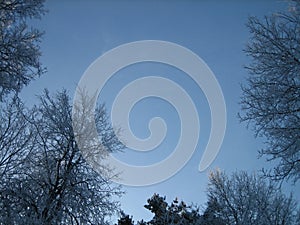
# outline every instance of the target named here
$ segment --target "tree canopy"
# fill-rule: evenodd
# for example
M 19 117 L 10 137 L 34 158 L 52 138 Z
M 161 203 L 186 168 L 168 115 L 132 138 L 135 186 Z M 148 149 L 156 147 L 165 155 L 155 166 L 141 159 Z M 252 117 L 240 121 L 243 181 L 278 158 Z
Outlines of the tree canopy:
M 120 187 L 112 184 L 110 179 L 113 175 L 109 169 L 103 168 L 102 173 L 94 171 L 83 157 L 76 143 L 72 127 L 71 112 L 72 106 L 66 91 L 59 92 L 55 96 L 51 96 L 47 90 L 40 98 L 40 102 L 27 114 L 18 111 L 21 115 L 21 119 L 26 120 L 25 124 L 20 121 L 8 129 L 13 133 L 13 138 L 17 137 L 18 143 L 11 145 L 6 145 L 6 150 L 1 153 L 10 151 L 14 154 L 24 156 L 19 158 L 11 156 L 4 166 L 0 184 L 0 224 L 103 224 L 107 224 L 107 219 L 118 211 L 119 204 L 111 198 L 122 194 Z M 114 138 L 113 130 L 106 119 L 106 113 L 103 107 L 98 107 L 97 111 L 96 122 L 105 139 L 110 141 L 104 144 L 113 152 L 119 150 L 123 145 Z M 26 140 L 26 149 L 21 139 L 26 131 L 30 135 Z M 4 138 L 4 143 L 9 142 L 11 135 Z M 15 146 L 21 146 L 16 151 Z M 26 127 L 24 132 L 22 125 Z
M 246 85 L 242 86 L 243 94 L 241 103 L 243 112 L 240 116 L 242 121 L 246 121 L 251 124 L 257 136 L 261 136 L 265 138 L 266 142 L 265 148 L 260 151 L 260 156 L 266 156 L 267 160 L 274 161 L 277 163 L 272 173 L 268 173 L 272 178 L 278 180 L 291 179 L 295 182 L 300 179 L 300 76 L 300 1 L 297 0 L 292 3 L 288 11 L 284 13 L 276 13 L 261 20 L 255 17 L 250 17 L 247 25 L 252 36 L 245 50 L 246 54 L 252 58 L 252 63 L 246 67 L 250 73 Z
M 136 225 L 208 225 L 228 225 L 267 225 L 271 224 L 284 225 L 298 225 L 300 217 L 300 209 L 296 201 L 292 195 L 287 196 L 281 192 L 274 180 L 268 180 L 254 173 L 250 174 L 244 171 L 236 172 L 230 175 L 215 169 L 209 176 L 209 182 L 207 186 L 207 203 L 201 212 L 199 206 L 189 205 L 183 201 L 179 201 L 177 198 L 170 204 L 166 203 L 166 198 L 156 194 L 147 200 L 147 204 L 144 207 L 152 212 L 154 215 L 152 219 L 148 221 L 138 221 Z M 132 217 L 123 213 L 118 221 L 118 225 L 134 225 Z
M 33 28 L 28 25 L 28 20 L 33 19 L 39 19 L 46 11 L 44 8 L 44 0 L 1 0 L 0 3 L 0 79 L 0 102 L 4 96 L 12 92 L 17 93 L 33 79 L 41 75 L 45 70 L 40 61 L 41 52 L 39 44 L 43 33 L 37 29 Z
M 230 176 L 218 170 L 216 170 L 210 174 L 208 186 L 208 206 L 214 216 L 227 224 L 278 224 L 284 224 L 288 225 L 297 224 L 299 220 L 300 212 L 296 201 L 292 195 L 288 197 L 284 194 L 283 194 L 274 181 L 266 179 L 254 173 L 250 174 L 244 171 L 235 172 Z
M 41 52 L 39 46 L 43 32 L 30 26 L 32 19 L 38 19 L 45 14 L 44 0 L 0 0 L 0 101 L 0 195 L 0 224 L 26 224 L 30 225 L 39 224 L 108 224 L 109 217 L 119 211 L 118 201 L 114 200 L 112 196 L 119 196 L 122 192 L 119 186 L 112 184 L 111 179 L 114 175 L 110 169 L 104 166 L 96 172 L 86 161 L 79 149 L 76 140 L 76 135 L 73 131 L 71 111 L 72 105 L 66 90 L 64 90 L 52 96 L 47 90 L 39 97 L 39 103 L 30 108 L 23 104 L 19 94 L 23 87 L 46 71 L 40 61 Z M 109 152 L 118 151 L 124 147 L 116 136 L 108 120 L 104 106 L 99 106 L 94 113 L 96 124 L 102 143 Z M 93 154 L 94 158 L 100 154 Z M 94 153 L 94 149 L 88 149 Z M 98 157 L 97 162 L 101 161 Z

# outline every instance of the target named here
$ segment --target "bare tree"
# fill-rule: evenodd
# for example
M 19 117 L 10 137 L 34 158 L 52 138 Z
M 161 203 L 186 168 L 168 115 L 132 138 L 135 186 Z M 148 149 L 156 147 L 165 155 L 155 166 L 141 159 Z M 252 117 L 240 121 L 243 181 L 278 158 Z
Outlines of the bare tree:
M 252 36 L 250 42 L 244 51 L 252 58 L 252 63 L 246 67 L 249 70 L 250 74 L 246 85 L 242 86 L 243 94 L 241 103 L 244 114 L 240 115 L 242 121 L 246 121 L 252 124 L 256 135 L 264 137 L 266 141 L 266 147 L 260 151 L 260 156 L 266 156 L 268 161 L 274 160 L 277 164 L 273 171 L 267 174 L 276 180 L 292 179 L 295 182 L 300 179 L 300 0 L 295 0 L 287 13 L 277 13 L 260 20 L 254 17 L 249 18 L 248 27 Z
M 39 18 L 45 13 L 43 4 L 44 0 L 0 0 L 0 58 L 1 56 L 0 65 L 0 101 L 3 100 L 4 95 L 13 92 L 18 93 L 23 86 L 27 85 L 30 81 L 44 72 L 44 69 L 39 60 L 41 53 L 39 49 L 39 44 L 42 34 L 39 30 L 28 27 L 28 19 Z
M 95 172 L 89 164 L 84 159 L 76 143 L 72 127 L 71 114 L 72 109 L 69 98 L 66 91 L 60 92 L 52 98 L 46 90 L 44 95 L 40 97 L 40 104 L 35 107 L 32 112 L 32 118 L 28 120 L 34 125 L 34 133 L 37 139 L 33 144 L 33 149 L 30 155 L 24 163 L 19 176 L 11 180 L 7 187 L 3 192 L 2 199 L 2 218 L 10 222 L 5 224 L 87 224 L 107 224 L 107 218 L 117 212 L 119 203 L 111 198 L 122 193 L 119 186 L 113 185 L 109 176 L 113 176 L 112 172 L 103 167 L 103 173 Z M 96 111 L 96 121 L 104 136 L 103 140 L 110 140 L 106 144 L 110 151 L 117 151 L 124 147 L 116 137 L 113 130 L 109 125 L 105 111 L 103 107 L 99 107 Z
M 4 179 L 8 179 L 16 173 L 17 173 L 18 168 L 23 161 L 30 152 L 31 150 L 30 144 L 34 142 L 34 138 L 30 123 L 27 120 L 28 113 L 21 102 L 16 96 L 14 98 L 6 100 L 0 103 L 1 107 L 0 118 L 0 183 L 4 184 Z
M 219 218 L 227 224 L 268 225 L 266 224 L 283 225 L 294 225 L 298 224 L 299 210 L 297 207 L 295 200 L 293 200 L 292 196 L 287 197 L 274 185 L 274 181 L 267 182 L 265 178 L 260 177 L 255 174 L 249 174 L 243 171 L 234 173 L 229 178 L 224 172 L 217 171 L 210 173 L 208 188 L 208 198 L 212 208 L 214 208 L 214 215 Z
M 21 168 L 23 167 L 23 163 L 27 160 L 29 155 L 33 148 L 33 144 L 35 141 L 34 133 L 31 125 L 25 118 L 29 116 L 29 112 L 24 107 L 20 100 L 16 96 L 11 99 L 6 99 L 0 103 L 1 107 L 0 118 L 0 209 L 1 207 L 0 216 L 0 224 L 13 224 L 11 218 L 15 218 L 16 211 L 10 210 L 12 205 L 18 205 L 19 208 L 23 206 L 15 202 L 16 199 L 9 197 L 16 194 L 10 190 L 16 190 L 17 185 L 19 185 L 19 181 L 22 176 Z

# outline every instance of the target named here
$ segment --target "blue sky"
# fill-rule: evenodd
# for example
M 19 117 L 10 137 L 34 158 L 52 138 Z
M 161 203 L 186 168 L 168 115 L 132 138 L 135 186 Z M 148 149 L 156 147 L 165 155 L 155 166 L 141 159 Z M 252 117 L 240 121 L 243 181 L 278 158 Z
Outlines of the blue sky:
M 107 51 L 122 44 L 142 40 L 160 40 L 172 42 L 183 46 L 191 50 L 203 59 L 214 73 L 222 89 L 226 103 L 227 115 L 227 127 L 223 144 L 217 157 L 208 170 L 200 173 L 197 168 L 208 140 L 211 120 L 208 103 L 201 89 L 183 72 L 169 66 L 157 63 L 143 63 L 130 66 L 121 70 L 112 77 L 104 88 L 99 97 L 99 102 L 105 102 L 109 112 L 114 99 L 120 89 L 130 82 L 138 78 L 151 75 L 161 76 L 175 81 L 189 93 L 197 108 L 201 125 L 199 141 L 197 148 L 192 158 L 183 169 L 174 176 L 161 183 L 145 187 L 124 187 L 126 193 L 120 200 L 123 208 L 126 213 L 134 215 L 135 220 L 143 218 L 148 219 L 151 215 L 143 206 L 148 198 L 154 193 L 166 195 L 169 202 L 176 196 L 188 203 L 203 205 L 206 201 L 206 194 L 207 176 L 210 170 L 217 168 L 230 172 L 238 170 L 254 171 L 269 166 L 263 159 L 257 159 L 257 151 L 263 146 L 261 140 L 255 139 L 252 131 L 246 129 L 246 124 L 240 124 L 236 114 L 241 110 L 238 104 L 241 95 L 240 84 L 245 82 L 247 71 L 242 67 L 250 61 L 242 51 L 250 36 L 245 25 L 248 16 L 257 16 L 261 18 L 279 10 L 286 10 L 287 2 L 278 0 L 250 1 L 207 1 L 88 1 L 55 0 L 45 3 L 49 13 L 34 24 L 46 32 L 41 46 L 43 63 L 49 71 L 25 88 L 22 94 L 25 102 L 31 104 L 36 100 L 35 95 L 41 93 L 44 88 L 48 88 L 52 92 L 66 88 L 72 97 L 77 84 L 84 72 L 93 61 Z M 173 106 L 158 98 L 148 98 L 143 100 L 133 108 L 130 118 L 130 123 L 135 134 L 141 138 L 149 136 L 148 121 L 155 116 L 163 117 L 168 127 L 168 132 L 166 138 L 158 148 L 148 153 L 135 152 L 129 149 L 115 156 L 122 160 L 133 165 L 146 165 L 162 160 L 172 152 L 180 134 L 180 124 L 178 115 Z

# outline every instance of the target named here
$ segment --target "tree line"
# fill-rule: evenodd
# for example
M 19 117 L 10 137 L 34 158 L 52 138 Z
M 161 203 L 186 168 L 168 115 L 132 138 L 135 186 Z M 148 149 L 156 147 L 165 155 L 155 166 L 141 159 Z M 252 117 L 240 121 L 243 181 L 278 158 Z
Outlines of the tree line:
M 207 202 L 203 210 L 196 205 L 187 205 L 184 201 L 176 199 L 170 204 L 166 203 L 166 198 L 155 194 L 149 199 L 144 207 L 152 212 L 154 215 L 152 219 L 148 221 L 137 221 L 135 224 L 132 217 L 123 213 L 118 221 L 117 225 L 177 225 L 222 225 L 237 224 L 246 225 L 295 224 L 299 224 L 300 218 L 300 211 L 296 201 L 291 195 L 287 196 L 280 191 L 274 181 L 267 181 L 262 177 L 254 173 L 250 174 L 245 171 L 235 172 L 230 176 L 219 170 L 210 173 L 207 191 Z

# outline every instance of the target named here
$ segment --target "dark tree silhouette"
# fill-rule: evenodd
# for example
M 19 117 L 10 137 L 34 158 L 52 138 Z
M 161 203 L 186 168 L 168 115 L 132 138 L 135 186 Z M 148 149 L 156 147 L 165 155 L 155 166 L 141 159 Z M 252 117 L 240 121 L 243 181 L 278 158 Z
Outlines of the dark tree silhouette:
M 272 224 L 293 225 L 297 225 L 299 221 L 299 209 L 296 202 L 292 196 L 286 197 L 276 186 L 272 180 L 269 182 L 265 178 L 257 176 L 256 174 L 249 174 L 243 171 L 234 173 L 230 176 L 228 176 L 223 172 L 218 170 L 210 174 L 208 188 L 208 205 L 207 210 L 210 210 L 210 216 L 225 222 L 225 224 Z
M 138 222 L 137 221 L 137 225 L 197 225 L 202 224 L 200 219 L 202 219 L 200 215 L 197 207 L 185 205 L 187 204 L 182 201 L 180 201 L 176 198 L 170 205 L 166 202 L 166 198 L 162 197 L 155 193 L 151 198 L 147 200 L 147 204 L 144 207 L 149 210 L 154 214 L 153 218 L 147 222 L 143 220 Z M 123 215 L 119 220 L 120 224 L 126 224 L 133 225 L 134 223 L 128 215 Z
M 40 98 L 40 103 L 33 108 L 31 116 L 26 118 L 31 125 L 32 132 L 35 138 L 26 145 L 31 146 L 32 150 L 18 169 L 18 175 L 12 177 L 1 186 L 0 193 L 0 203 L 1 207 L 0 216 L 0 224 L 26 224 L 30 225 L 75 224 L 107 224 L 107 218 L 117 212 L 119 207 L 118 202 L 112 199 L 113 196 L 117 196 L 122 193 L 119 187 L 111 183 L 111 178 L 114 174 L 107 168 L 103 167 L 102 173 L 95 172 L 83 157 L 76 143 L 72 127 L 71 112 L 71 103 L 66 91 L 59 92 L 53 97 L 46 91 Z M 105 146 L 112 151 L 117 151 L 123 147 L 115 135 L 113 130 L 106 119 L 106 113 L 103 107 L 98 107 L 95 116 L 97 127 L 102 130 L 103 140 L 110 140 Z
M 201 221 L 201 225 L 226 225 L 225 221 L 220 217 L 218 216 L 218 212 L 219 214 L 221 210 L 220 205 L 219 205 L 217 200 L 212 198 L 207 202 L 207 206 L 202 216 Z
M 252 124 L 256 135 L 264 137 L 266 141 L 266 147 L 260 151 L 260 156 L 266 156 L 268 160 L 274 160 L 277 164 L 272 172 L 267 174 L 277 180 L 291 179 L 295 182 L 300 179 L 300 73 L 300 0 L 295 0 L 291 5 L 287 13 L 277 13 L 270 16 L 266 16 L 263 21 L 253 17 L 249 18 L 248 27 L 252 36 L 245 50 L 246 54 L 252 58 L 252 63 L 246 67 L 249 70 L 250 74 L 246 85 L 242 86 L 243 94 L 241 103 L 244 114 L 240 115 L 241 120 Z
M 134 225 L 134 222 L 130 216 L 125 214 L 124 212 L 121 212 L 121 216 L 119 220 L 118 221 L 117 225 Z
M 0 3 L 0 79 L 0 101 L 2 101 L 4 96 L 9 93 L 13 92 L 17 93 L 33 79 L 42 74 L 46 70 L 41 66 L 40 57 L 41 54 L 39 44 L 42 34 L 38 29 L 28 27 L 28 20 L 41 17 L 45 13 L 44 4 L 44 0 L 1 0 Z

